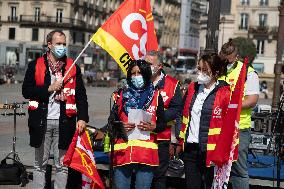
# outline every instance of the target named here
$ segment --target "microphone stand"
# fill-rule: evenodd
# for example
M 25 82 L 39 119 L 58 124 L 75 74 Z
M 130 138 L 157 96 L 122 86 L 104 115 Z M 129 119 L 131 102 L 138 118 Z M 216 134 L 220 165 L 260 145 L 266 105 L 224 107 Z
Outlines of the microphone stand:
M 110 111 L 110 115 L 108 119 L 108 133 L 110 140 L 110 150 L 111 148 L 110 155 L 109 172 L 110 189 L 114 188 L 113 187 L 113 176 L 114 170 L 113 166 L 114 148 L 114 128 L 113 130 L 115 119 L 115 110 L 117 109 L 117 105 L 115 103 L 113 107 L 112 106 L 111 99 L 110 97 L 109 105 Z
M 280 188 L 280 180 L 281 162 L 282 148 L 283 132 L 283 128 L 280 127 L 281 119 L 280 119 L 282 116 L 282 110 L 284 102 L 284 94 L 282 94 L 282 97 L 279 104 L 277 112 L 277 116 L 276 118 L 274 130 L 276 129 L 275 127 L 277 126 L 279 132 L 278 137 L 277 136 L 275 143 L 276 141 L 276 145 L 277 163 L 277 188 L 281 189 Z

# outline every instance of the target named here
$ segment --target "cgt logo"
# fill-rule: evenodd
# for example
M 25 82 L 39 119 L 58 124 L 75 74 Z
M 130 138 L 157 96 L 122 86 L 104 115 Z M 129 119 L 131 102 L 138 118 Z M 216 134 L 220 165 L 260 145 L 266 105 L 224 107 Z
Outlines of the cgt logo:
M 222 109 L 218 106 L 216 107 L 215 108 L 213 112 L 213 118 L 221 118 Z
M 147 16 L 147 20 L 145 18 L 142 14 L 138 13 L 130 13 L 130 14 L 126 16 L 122 22 L 122 29 L 125 34 L 131 39 L 137 41 L 135 42 L 139 43 L 139 47 L 137 44 L 133 44 L 132 48 L 132 52 L 134 59 L 138 60 L 139 59 L 143 59 L 146 54 L 147 33 L 147 21 L 150 20 L 153 18 L 152 13 L 148 14 Z M 143 32 L 140 31 L 140 35 L 131 29 L 135 28 L 130 26 L 135 22 L 136 25 L 139 21 L 142 27 L 143 31 Z M 145 11 L 140 9 L 141 12 L 145 12 Z M 140 37 L 138 36 L 141 35 Z M 141 54 L 142 56 L 139 55 Z
M 147 112 L 152 115 L 153 115 L 153 114 L 156 110 L 155 106 L 150 105 L 148 109 L 147 108 Z

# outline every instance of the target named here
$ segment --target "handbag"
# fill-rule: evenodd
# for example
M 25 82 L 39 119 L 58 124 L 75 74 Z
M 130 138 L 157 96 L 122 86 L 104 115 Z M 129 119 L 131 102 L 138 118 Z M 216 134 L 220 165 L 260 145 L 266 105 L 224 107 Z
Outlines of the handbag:
M 184 163 L 179 157 L 176 151 L 176 147 L 177 147 L 175 144 L 174 149 L 174 155 L 173 160 L 172 158 L 169 162 L 169 164 L 167 172 L 168 175 L 174 177 L 182 177 L 184 173 Z
M 25 166 L 21 163 L 17 155 L 16 154 L 15 158 L 12 158 L 8 156 L 4 158 L 1 162 L 0 167 L 0 185 L 20 185 L 21 183 L 21 187 L 23 187 L 29 182 L 28 177 Z M 6 160 L 8 159 L 13 161 L 13 163 L 8 164 Z

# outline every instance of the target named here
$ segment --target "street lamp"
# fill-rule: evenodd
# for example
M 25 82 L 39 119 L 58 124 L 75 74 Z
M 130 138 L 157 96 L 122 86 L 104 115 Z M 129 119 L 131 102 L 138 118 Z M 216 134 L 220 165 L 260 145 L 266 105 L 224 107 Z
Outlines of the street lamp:
M 224 35 L 225 23 L 226 19 L 225 16 L 222 16 L 220 20 L 220 21 L 222 24 L 222 41 L 221 45 L 225 44 L 224 43 Z
M 272 108 L 273 110 L 277 110 L 278 105 L 280 98 L 280 84 L 282 68 L 283 64 L 282 59 L 283 47 L 284 37 L 283 32 L 284 34 L 284 0 L 281 0 L 281 2 L 279 6 L 278 5 L 279 15 L 279 24 L 278 31 L 277 44 L 277 48 L 276 50 L 277 54 L 276 63 L 274 69 L 275 76 L 274 83 L 273 97 L 272 102 Z
M 205 52 L 208 53 L 218 53 L 218 46 L 219 28 L 220 16 L 221 0 L 208 0 L 209 2 L 209 7 L 207 25 L 206 44 Z

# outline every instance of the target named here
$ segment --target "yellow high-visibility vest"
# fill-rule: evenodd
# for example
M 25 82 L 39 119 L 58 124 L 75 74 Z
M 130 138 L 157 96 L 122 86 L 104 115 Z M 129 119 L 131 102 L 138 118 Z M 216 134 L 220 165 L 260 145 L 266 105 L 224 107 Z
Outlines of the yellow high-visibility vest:
M 231 91 L 233 92 L 239 76 L 243 64 L 240 60 L 239 62 L 238 60 L 237 65 L 230 73 L 227 73 L 227 76 L 223 76 L 219 78 L 219 80 L 223 80 L 230 84 Z M 242 129 L 246 129 L 251 127 L 251 118 L 252 108 L 248 108 L 250 109 L 242 109 L 240 116 L 239 128 Z M 250 73 L 255 71 L 252 67 L 248 67 L 247 73 Z M 246 91 L 246 82 L 245 85 L 244 91 Z M 245 95 L 243 93 L 243 100 Z

